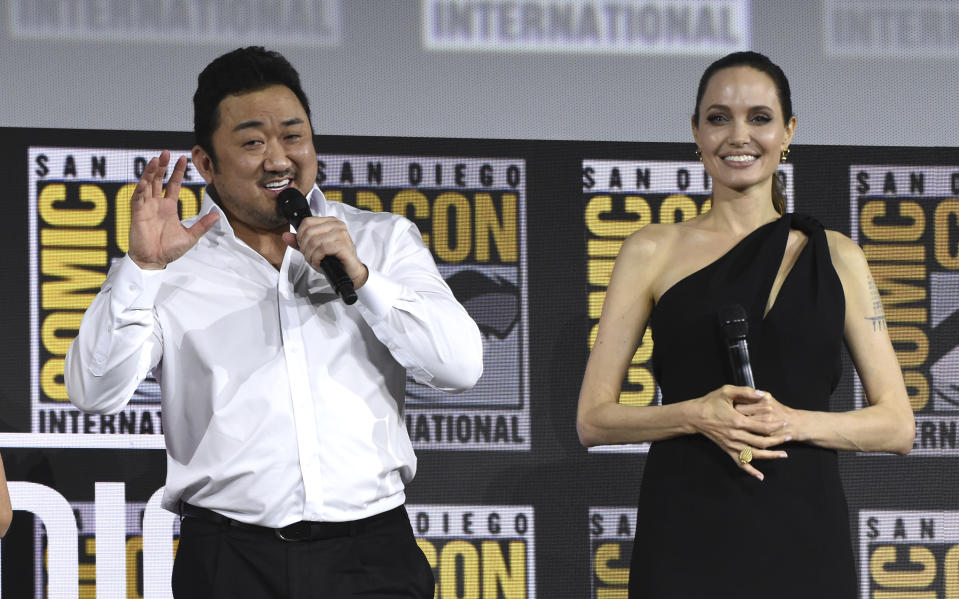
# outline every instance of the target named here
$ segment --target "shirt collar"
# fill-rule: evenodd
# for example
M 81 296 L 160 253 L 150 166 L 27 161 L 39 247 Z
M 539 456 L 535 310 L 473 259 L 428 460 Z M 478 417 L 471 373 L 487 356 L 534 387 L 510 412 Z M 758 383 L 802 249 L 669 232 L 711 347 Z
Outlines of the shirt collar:
M 225 213 L 213 200 L 205 187 L 200 211 L 198 216 L 201 217 L 211 212 L 215 212 L 221 216 L 210 230 L 220 234 L 226 234 L 235 237 L 232 227 L 229 223 Z M 324 195 L 317 185 L 315 184 L 307 196 L 311 211 L 313 216 L 327 216 L 327 201 Z
M 323 193 L 315 183 L 307 198 L 310 205 L 311 211 L 314 216 L 327 216 L 327 201 Z

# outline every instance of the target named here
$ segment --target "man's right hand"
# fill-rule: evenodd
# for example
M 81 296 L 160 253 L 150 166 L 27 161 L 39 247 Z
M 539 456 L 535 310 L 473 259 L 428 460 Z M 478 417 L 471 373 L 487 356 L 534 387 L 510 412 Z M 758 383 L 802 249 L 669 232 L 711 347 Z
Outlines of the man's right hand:
M 177 209 L 180 187 L 186 168 L 186 156 L 181 156 L 177 161 L 167 185 L 166 193 L 163 195 L 163 178 L 170 159 L 170 152 L 165 150 L 149 162 L 135 188 L 131 200 L 131 222 L 129 236 L 129 257 L 142 269 L 156 270 L 161 269 L 187 252 L 212 226 L 219 219 L 219 214 L 212 212 L 205 215 L 190 227 L 185 227 L 180 221 Z

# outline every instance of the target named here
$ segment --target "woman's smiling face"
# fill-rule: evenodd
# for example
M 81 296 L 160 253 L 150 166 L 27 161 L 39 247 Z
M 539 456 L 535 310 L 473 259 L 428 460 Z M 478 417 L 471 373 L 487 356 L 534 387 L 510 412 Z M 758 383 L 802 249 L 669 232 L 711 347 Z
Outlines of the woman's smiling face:
M 699 107 L 699 122 L 693 122 L 693 134 L 702 153 L 703 163 L 715 186 L 720 186 L 741 192 L 770 183 L 779 163 L 782 150 L 788 146 L 795 130 L 795 117 L 784 115 L 774 82 L 767 74 L 747 66 L 737 66 L 722 69 L 714 73 L 708 82 Z

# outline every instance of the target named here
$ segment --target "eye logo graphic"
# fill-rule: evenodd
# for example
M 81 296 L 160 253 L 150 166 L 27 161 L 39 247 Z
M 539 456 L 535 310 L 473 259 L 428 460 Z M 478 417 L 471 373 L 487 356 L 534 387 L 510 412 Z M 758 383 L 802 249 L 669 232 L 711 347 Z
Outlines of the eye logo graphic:
M 520 321 L 520 293 L 518 287 L 510 281 L 498 275 L 491 276 L 476 270 L 462 270 L 449 277 L 447 282 L 454 294 L 477 324 L 482 334 L 487 337 L 492 336 L 500 340 L 506 339 Z

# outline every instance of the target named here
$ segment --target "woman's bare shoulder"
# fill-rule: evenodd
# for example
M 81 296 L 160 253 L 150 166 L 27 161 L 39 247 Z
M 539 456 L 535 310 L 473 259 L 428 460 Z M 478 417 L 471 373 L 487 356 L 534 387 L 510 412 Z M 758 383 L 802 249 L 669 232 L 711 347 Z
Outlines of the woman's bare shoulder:
M 861 247 L 843 233 L 833 230 L 826 230 L 825 232 L 831 258 L 835 268 L 838 270 L 857 269 L 866 266 L 866 259 Z
M 638 257 L 651 258 L 659 255 L 675 246 L 682 234 L 680 224 L 662 223 L 651 223 L 631 234 L 624 242 L 622 251 Z

